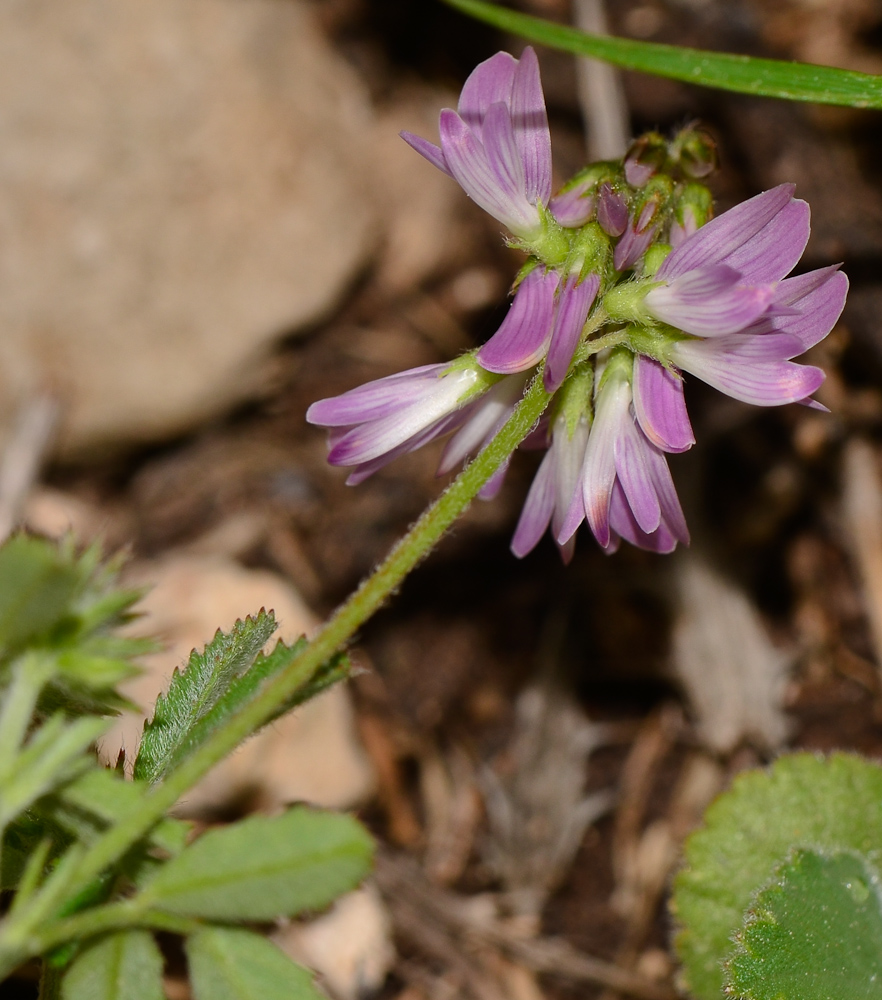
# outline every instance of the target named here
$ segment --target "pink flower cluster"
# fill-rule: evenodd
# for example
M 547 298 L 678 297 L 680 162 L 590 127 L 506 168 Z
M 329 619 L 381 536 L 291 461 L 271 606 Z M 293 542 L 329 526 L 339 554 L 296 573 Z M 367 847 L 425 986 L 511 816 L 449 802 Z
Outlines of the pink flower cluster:
M 519 60 L 501 52 L 477 67 L 464 86 L 457 110 L 445 109 L 440 116 L 440 146 L 405 132 L 402 137 L 428 160 L 454 178 L 474 201 L 508 228 L 529 257 L 508 313 L 496 333 L 471 356 L 396 374 L 311 405 L 306 419 L 330 429 L 330 463 L 353 468 L 347 482 L 357 483 L 398 456 L 449 434 L 439 470 L 445 473 L 481 449 L 507 420 L 533 373 L 540 371 L 551 400 L 540 430 L 547 451 L 530 490 L 511 545 L 516 556 L 529 553 L 549 527 L 566 560 L 572 555 L 576 528 L 585 519 L 600 545 L 612 552 L 622 538 L 650 551 L 667 552 L 690 539 L 665 456 L 689 449 L 695 441 L 683 396 L 683 371 L 733 397 L 763 407 L 795 402 L 818 406 L 810 397 L 825 379 L 821 370 L 792 361 L 829 334 L 844 305 L 848 279 L 834 266 L 787 278 L 802 256 L 811 230 L 809 208 L 787 183 L 762 193 L 712 220 L 701 217 L 703 188 L 662 169 L 664 156 L 627 158 L 616 173 L 599 164 L 552 198 L 550 138 L 536 55 L 529 47 Z M 610 351 L 580 356 L 579 347 L 598 332 L 618 334 Z M 492 496 L 504 478 L 503 467 L 482 493 Z

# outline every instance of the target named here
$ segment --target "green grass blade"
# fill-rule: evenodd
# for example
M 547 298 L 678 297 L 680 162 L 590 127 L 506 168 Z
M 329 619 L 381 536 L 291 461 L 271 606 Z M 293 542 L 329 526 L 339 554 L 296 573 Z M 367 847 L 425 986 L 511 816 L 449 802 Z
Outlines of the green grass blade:
M 698 50 L 684 47 L 588 34 L 571 27 L 550 22 L 479 0 L 444 0 L 451 6 L 470 16 L 537 43 L 579 55 L 599 59 L 620 67 L 700 85 L 752 95 L 861 108 L 882 109 L 882 76 L 817 65 Z

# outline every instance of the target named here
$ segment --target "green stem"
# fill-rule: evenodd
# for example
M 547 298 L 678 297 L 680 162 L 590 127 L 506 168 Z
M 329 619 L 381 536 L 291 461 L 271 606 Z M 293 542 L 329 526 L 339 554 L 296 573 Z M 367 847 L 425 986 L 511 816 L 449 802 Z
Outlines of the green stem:
M 44 930 L 39 930 L 33 934 L 28 946 L 38 953 L 43 954 L 72 940 L 84 940 L 97 934 L 135 927 L 152 929 L 182 935 L 191 933 L 201 925 L 199 921 L 137 906 L 137 898 L 88 910 L 56 922 Z
M 162 782 L 149 789 L 133 812 L 101 836 L 80 858 L 64 885 L 68 898 L 83 890 L 150 830 L 187 790 L 261 725 L 317 672 L 383 604 L 471 503 L 486 482 L 532 430 L 551 398 L 544 388 L 541 368 L 505 425 L 391 551 L 385 560 L 332 616 L 301 654 L 274 678 L 254 700 L 246 704 Z M 36 894 L 32 903 L 7 920 L 0 943 L 0 979 L 24 959 L 75 936 L 110 929 L 136 917 L 133 901 L 102 907 L 61 920 L 47 921 L 40 894 Z M 578 355 L 582 360 L 622 340 L 622 333 L 583 343 Z M 589 338 L 606 319 L 599 309 L 584 331 Z
M 69 897 L 82 890 L 150 830 L 188 789 L 262 724 L 336 653 L 400 585 L 409 572 L 423 559 L 468 506 L 488 480 L 531 430 L 551 398 L 542 384 L 541 370 L 503 428 L 422 516 L 377 569 L 333 615 L 306 648 L 255 699 L 244 706 L 162 782 L 145 794 L 137 809 L 99 838 L 82 857 L 66 889 Z M 38 952 L 53 928 L 47 926 L 43 935 L 28 917 L 36 909 L 33 905 L 25 907 L 12 926 L 7 925 L 0 953 L 0 979 L 25 958 Z

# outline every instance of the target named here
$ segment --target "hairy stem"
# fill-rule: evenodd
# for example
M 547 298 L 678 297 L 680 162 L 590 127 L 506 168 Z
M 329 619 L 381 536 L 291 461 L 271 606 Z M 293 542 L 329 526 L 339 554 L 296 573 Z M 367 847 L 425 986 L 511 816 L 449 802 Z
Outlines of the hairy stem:
M 82 890 L 150 830 L 188 789 L 262 724 L 336 653 L 388 598 L 417 564 L 427 555 L 452 524 L 464 512 L 486 482 L 531 430 L 551 397 L 544 389 L 540 371 L 504 427 L 403 537 L 369 578 L 342 604 L 299 656 L 272 680 L 258 696 L 236 713 L 165 780 L 146 793 L 138 808 L 98 839 L 80 860 L 66 890 L 69 897 Z M 0 934 L 0 978 L 28 956 L 39 953 L 46 940 L 55 939 L 54 926 L 35 926 L 29 918 L 38 909 L 30 904 Z

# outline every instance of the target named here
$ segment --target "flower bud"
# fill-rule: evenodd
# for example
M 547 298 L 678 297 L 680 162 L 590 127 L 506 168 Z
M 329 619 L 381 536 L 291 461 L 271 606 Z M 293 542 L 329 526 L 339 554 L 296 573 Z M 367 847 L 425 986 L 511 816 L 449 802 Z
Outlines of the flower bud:
M 718 167 L 718 158 L 716 144 L 712 137 L 704 130 L 693 128 L 685 130 L 678 135 L 672 145 L 672 154 L 685 176 L 700 180 L 710 175 Z
M 632 187 L 642 187 L 660 170 L 664 167 L 667 157 L 667 145 L 663 137 L 657 131 L 645 135 L 634 141 L 628 151 L 624 160 L 624 171 L 626 179 Z
M 615 237 L 621 236 L 628 224 L 628 206 L 624 199 L 617 193 L 613 189 L 609 183 L 603 183 L 599 189 L 596 210 L 597 220 L 605 232 L 609 235 Z

